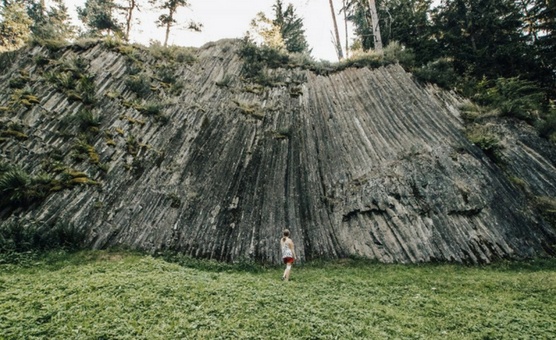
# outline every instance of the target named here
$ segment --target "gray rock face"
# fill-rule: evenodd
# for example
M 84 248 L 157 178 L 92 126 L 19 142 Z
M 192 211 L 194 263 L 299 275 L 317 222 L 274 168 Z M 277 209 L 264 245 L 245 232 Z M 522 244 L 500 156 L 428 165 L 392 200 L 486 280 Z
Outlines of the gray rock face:
M 131 57 L 123 51 L 97 44 L 78 50 L 75 46 L 55 53 L 39 47 L 23 51 L 0 72 L 0 106 L 6 108 L 0 120 L 20 124 L 28 138 L 5 138 L 0 145 L 1 158 L 36 174 L 53 168 L 42 166 L 56 153 L 56 162 L 72 170 L 86 173 L 90 183 L 52 192 L 45 200 L 25 209 L 3 209 L 0 216 L 5 223 L 16 218 L 42 222 L 68 221 L 87 232 L 87 244 L 95 248 L 123 245 L 153 251 L 172 249 L 196 256 L 232 261 L 247 257 L 269 262 L 279 262 L 278 240 L 283 228 L 289 228 L 302 260 L 356 255 L 384 262 L 425 262 L 430 261 L 489 262 L 495 259 L 554 255 L 556 234 L 550 225 L 530 207 L 525 193 L 507 178 L 505 172 L 465 138 L 458 108 L 460 99 L 449 93 L 418 84 L 398 65 L 374 69 L 350 69 L 324 76 L 302 69 L 268 70 L 282 76 L 282 85 L 263 88 L 241 78 L 242 59 L 237 55 L 238 41 L 222 41 L 191 52 L 197 59 L 191 63 L 154 58 L 139 50 Z M 509 171 L 522 177 L 538 195 L 556 196 L 555 158 L 548 151 L 543 153 L 508 128 L 503 155 L 512 163 Z M 71 93 L 46 80 L 49 72 L 62 72 L 61 65 L 51 60 L 47 66 L 37 66 L 38 57 L 65 60 L 81 57 L 84 72 L 94 77 L 95 103 L 87 105 L 82 98 L 71 101 Z M 29 78 L 27 85 L 40 103 L 32 105 L 13 105 L 14 90 L 7 83 L 23 74 Z M 101 122 L 84 136 L 76 123 L 63 118 L 76 116 L 87 107 Z M 149 83 L 144 92 L 133 90 L 131 73 L 148 76 Z M 166 67 L 175 78 L 165 82 L 160 72 Z M 159 112 L 150 115 L 146 107 L 160 105 Z M 78 145 L 85 146 L 84 156 L 77 158 Z

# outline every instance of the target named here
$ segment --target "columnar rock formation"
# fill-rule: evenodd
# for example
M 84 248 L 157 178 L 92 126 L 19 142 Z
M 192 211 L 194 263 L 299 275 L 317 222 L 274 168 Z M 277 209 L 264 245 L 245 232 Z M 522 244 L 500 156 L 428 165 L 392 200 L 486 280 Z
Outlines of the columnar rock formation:
M 535 195 L 556 196 L 556 173 L 554 153 L 535 150 L 533 146 L 543 142 L 532 134 L 533 142 L 527 144 L 516 130 L 506 126 L 504 157 L 512 164 L 503 170 L 466 138 L 458 107 L 462 101 L 450 93 L 419 84 L 397 64 L 371 70 L 352 68 L 324 75 L 294 67 L 266 70 L 267 74 L 282 80 L 271 86 L 262 86 L 241 77 L 243 62 L 237 52 L 239 41 L 220 41 L 171 60 L 165 55 L 157 58 L 140 49 L 127 46 L 107 47 L 103 44 L 69 47 L 53 53 L 42 47 L 30 48 L 4 61 L 0 71 L 2 119 L 4 135 L 0 148 L 2 161 L 19 165 L 32 174 L 61 171 L 80 185 L 57 187 L 43 200 L 25 208 L 7 207 L 0 214 L 4 224 L 16 219 L 51 224 L 61 220 L 72 223 L 87 233 L 86 244 L 95 248 L 123 245 L 151 251 L 171 249 L 197 256 L 231 261 L 246 258 L 272 262 L 280 261 L 277 243 L 283 228 L 290 228 L 302 260 L 356 255 L 385 262 L 457 261 L 462 262 L 489 262 L 500 257 L 517 258 L 554 254 L 556 238 L 553 228 L 528 204 L 527 192 L 508 179 L 508 172 L 526 181 Z M 68 73 L 93 81 L 92 90 L 67 89 L 55 72 Z M 19 124 L 23 136 L 7 133 L 9 124 Z M 14 79 L 24 80 L 28 101 Z M 85 109 L 91 115 L 89 127 L 82 121 Z M 71 60 L 73 67 L 63 68 Z

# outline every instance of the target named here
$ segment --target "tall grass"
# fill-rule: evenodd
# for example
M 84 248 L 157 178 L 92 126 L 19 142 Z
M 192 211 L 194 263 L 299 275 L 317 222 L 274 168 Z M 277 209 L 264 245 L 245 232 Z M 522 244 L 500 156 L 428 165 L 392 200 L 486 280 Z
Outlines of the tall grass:
M 384 265 L 352 260 L 295 266 L 291 281 L 286 283 L 279 280 L 282 268 L 260 268 L 256 270 L 245 270 L 234 266 L 222 267 L 206 261 L 179 261 L 182 265 L 138 254 L 106 252 L 83 252 L 75 254 L 53 253 L 26 266 L 0 265 L 0 318 L 3 336 L 7 338 L 154 339 L 217 339 L 238 338 L 261 339 L 383 339 L 483 339 L 552 338 L 556 331 L 556 261 L 494 265 L 489 267 L 466 267 L 455 265 Z

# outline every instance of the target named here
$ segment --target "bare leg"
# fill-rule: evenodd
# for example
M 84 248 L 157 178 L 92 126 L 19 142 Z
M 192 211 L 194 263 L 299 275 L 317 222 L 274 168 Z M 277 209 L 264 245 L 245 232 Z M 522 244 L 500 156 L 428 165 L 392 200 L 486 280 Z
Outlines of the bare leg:
M 286 268 L 284 272 L 284 281 L 288 281 L 289 279 L 291 268 L 291 264 L 287 264 Z

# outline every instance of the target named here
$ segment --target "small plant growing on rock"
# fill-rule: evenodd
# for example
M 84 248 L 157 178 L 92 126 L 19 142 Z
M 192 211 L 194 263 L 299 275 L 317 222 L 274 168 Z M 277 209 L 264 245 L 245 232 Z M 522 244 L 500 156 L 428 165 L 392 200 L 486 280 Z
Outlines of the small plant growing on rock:
M 149 77 L 144 74 L 130 76 L 126 79 L 125 83 L 129 90 L 133 92 L 140 97 L 144 97 L 148 96 L 151 92 L 151 82 Z

